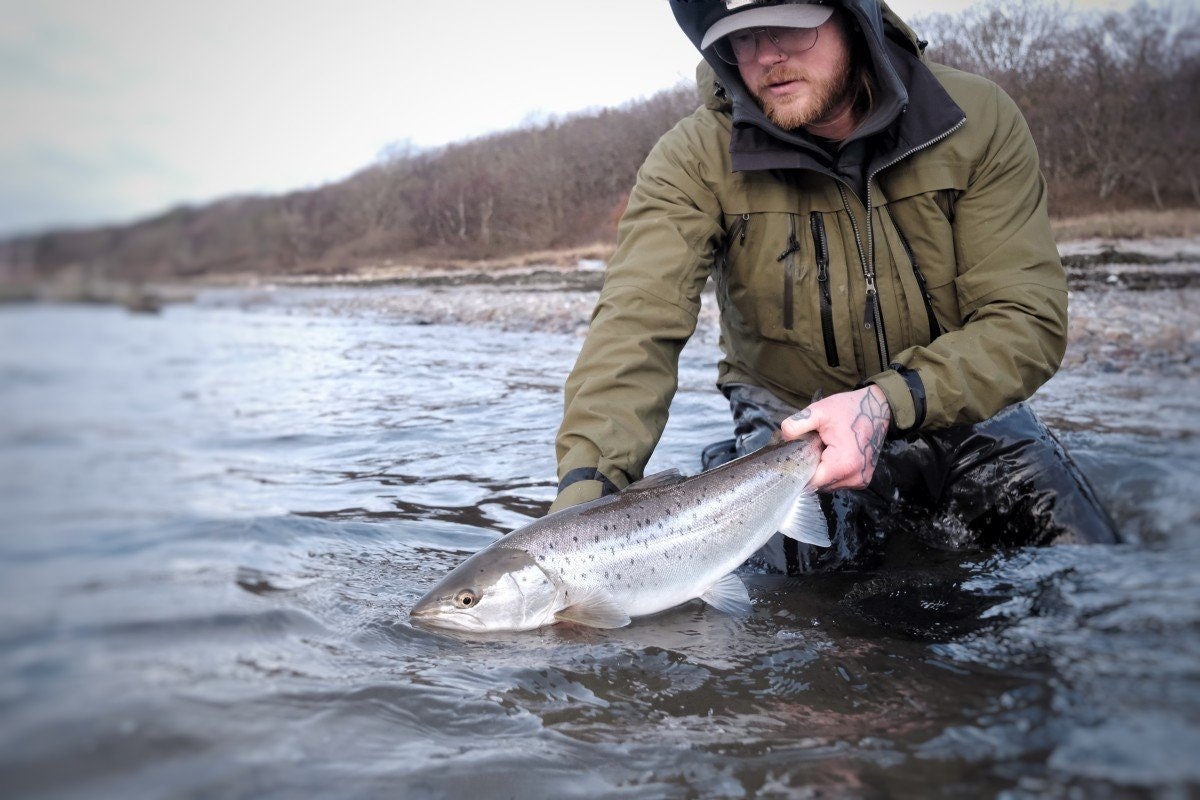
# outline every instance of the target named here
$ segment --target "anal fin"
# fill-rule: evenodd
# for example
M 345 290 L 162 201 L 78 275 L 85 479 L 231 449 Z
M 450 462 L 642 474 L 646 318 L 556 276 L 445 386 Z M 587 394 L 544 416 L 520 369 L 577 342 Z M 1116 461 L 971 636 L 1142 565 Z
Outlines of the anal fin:
M 828 548 L 831 544 L 829 536 L 828 523 L 821 509 L 817 494 L 811 491 L 803 491 L 794 501 L 780 527 L 780 532 L 784 535 L 800 542 Z
M 750 598 L 744 583 L 736 574 L 730 573 L 722 578 L 701 595 L 700 599 L 718 609 L 727 613 L 741 615 L 749 615 L 752 610 Z

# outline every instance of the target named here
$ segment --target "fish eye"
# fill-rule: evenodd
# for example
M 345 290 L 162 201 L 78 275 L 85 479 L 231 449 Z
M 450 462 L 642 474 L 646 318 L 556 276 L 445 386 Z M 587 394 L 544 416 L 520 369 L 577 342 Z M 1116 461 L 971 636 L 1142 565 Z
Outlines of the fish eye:
M 473 590 L 467 589 L 459 592 L 455 595 L 454 602 L 457 607 L 463 609 L 471 608 L 477 604 L 480 596 Z

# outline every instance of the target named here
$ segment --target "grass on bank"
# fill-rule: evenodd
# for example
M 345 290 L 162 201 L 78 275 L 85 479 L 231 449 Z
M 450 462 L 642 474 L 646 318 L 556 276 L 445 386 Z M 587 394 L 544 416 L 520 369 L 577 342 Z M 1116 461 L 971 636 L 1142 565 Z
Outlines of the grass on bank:
M 1056 240 L 1060 242 L 1094 239 L 1121 239 L 1138 240 L 1154 238 L 1189 238 L 1200 237 L 1200 208 L 1188 209 L 1109 211 L 1050 220 Z M 473 260 L 448 258 L 433 258 L 419 265 L 424 268 L 457 270 L 471 269 L 483 272 L 533 266 L 573 267 L 583 260 L 608 261 L 616 246 L 612 243 L 599 242 L 584 246 L 532 252 L 508 256 Z
M 1056 240 L 1060 242 L 1088 239 L 1143 239 L 1163 237 L 1170 238 L 1190 238 L 1200 236 L 1200 208 L 1185 209 L 1109 211 L 1051 220 Z

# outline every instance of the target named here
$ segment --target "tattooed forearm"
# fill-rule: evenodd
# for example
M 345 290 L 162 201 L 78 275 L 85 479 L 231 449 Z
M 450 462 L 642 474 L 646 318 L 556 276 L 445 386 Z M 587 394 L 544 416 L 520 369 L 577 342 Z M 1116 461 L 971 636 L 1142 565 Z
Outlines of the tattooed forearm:
M 891 418 L 891 411 L 886 401 L 877 396 L 877 390 L 868 390 L 863 395 L 858 413 L 851 424 L 857 446 L 862 456 L 862 471 L 860 476 L 864 485 L 869 482 L 882 450 Z

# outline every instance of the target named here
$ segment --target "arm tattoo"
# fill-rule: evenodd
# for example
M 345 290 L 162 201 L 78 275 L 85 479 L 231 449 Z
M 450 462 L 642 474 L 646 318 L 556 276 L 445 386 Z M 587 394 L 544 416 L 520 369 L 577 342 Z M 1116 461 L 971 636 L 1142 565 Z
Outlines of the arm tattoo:
M 863 483 L 867 483 L 868 475 L 872 473 L 882 451 L 890 418 L 890 409 L 885 402 L 880 401 L 868 390 L 862 398 L 859 412 L 851 424 L 859 450 L 863 457 L 864 465 L 861 476 Z

